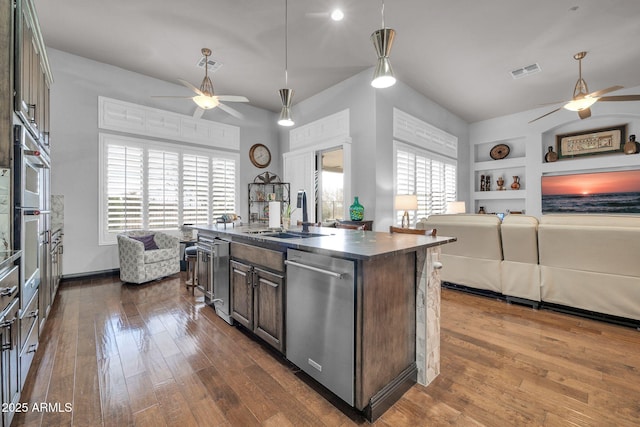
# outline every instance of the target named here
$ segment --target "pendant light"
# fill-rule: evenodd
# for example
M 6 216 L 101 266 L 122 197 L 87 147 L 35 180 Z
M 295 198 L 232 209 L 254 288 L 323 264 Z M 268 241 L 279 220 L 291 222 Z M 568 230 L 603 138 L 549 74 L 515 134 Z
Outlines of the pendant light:
M 291 106 L 293 94 L 293 90 L 288 88 L 279 89 L 279 92 L 282 104 L 282 109 L 279 117 L 278 124 L 282 126 L 293 126 L 295 123 L 292 118 L 291 113 Z M 288 14 L 288 0 L 285 0 L 285 87 L 288 86 Z
M 385 27 L 384 16 L 384 0 L 382 0 L 382 28 L 376 31 L 371 35 L 371 39 L 377 54 L 378 60 L 371 85 L 376 88 L 386 88 L 395 84 L 396 80 L 389 60 L 389 56 L 395 35 L 395 31 L 393 29 Z

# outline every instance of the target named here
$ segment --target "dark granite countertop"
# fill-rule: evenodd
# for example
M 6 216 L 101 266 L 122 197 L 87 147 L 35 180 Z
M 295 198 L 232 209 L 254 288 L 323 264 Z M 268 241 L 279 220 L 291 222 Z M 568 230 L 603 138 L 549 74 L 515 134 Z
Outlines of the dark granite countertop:
M 228 240 L 285 251 L 289 248 L 302 250 L 321 254 L 366 260 L 393 255 L 399 253 L 411 252 L 421 248 L 437 246 L 456 241 L 456 237 L 434 237 L 420 235 L 341 229 L 322 227 L 308 227 L 311 233 L 324 234 L 320 237 L 290 238 L 285 239 L 267 236 L 258 233 L 268 230 L 263 226 L 259 228 L 246 226 L 234 227 L 227 223 L 226 229 L 223 224 L 215 224 L 204 226 L 192 226 L 201 233 L 211 233 L 217 236 Z M 302 228 L 298 227 L 291 230 L 300 232 Z

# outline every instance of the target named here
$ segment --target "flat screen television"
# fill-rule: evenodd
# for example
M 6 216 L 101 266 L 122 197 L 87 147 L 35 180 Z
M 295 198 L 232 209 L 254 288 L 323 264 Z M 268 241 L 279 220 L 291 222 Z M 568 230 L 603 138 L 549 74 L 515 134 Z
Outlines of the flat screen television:
M 565 175 L 542 176 L 541 182 L 542 188 L 542 213 L 588 213 L 611 214 L 640 214 L 640 170 L 629 170 L 627 171 L 619 171 L 584 173 L 580 173 Z

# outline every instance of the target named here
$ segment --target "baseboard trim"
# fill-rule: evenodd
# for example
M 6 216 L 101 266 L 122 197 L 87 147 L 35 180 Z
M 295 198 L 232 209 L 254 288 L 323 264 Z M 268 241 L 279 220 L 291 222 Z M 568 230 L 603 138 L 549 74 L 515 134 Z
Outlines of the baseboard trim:
M 493 291 L 475 288 L 451 282 L 447 282 L 443 281 L 441 284 L 441 287 L 460 291 L 472 294 L 486 297 L 495 298 L 501 300 L 507 300 L 503 294 Z
M 71 282 L 76 281 L 101 278 L 110 277 L 117 275 L 119 275 L 120 271 L 119 269 L 111 269 L 109 270 L 105 270 L 93 272 L 80 273 L 65 275 L 61 276 L 61 283 Z
M 601 321 L 640 330 L 640 320 L 631 319 L 582 309 L 553 303 L 543 302 L 541 304 L 541 308 L 566 314 L 587 318 L 598 321 Z

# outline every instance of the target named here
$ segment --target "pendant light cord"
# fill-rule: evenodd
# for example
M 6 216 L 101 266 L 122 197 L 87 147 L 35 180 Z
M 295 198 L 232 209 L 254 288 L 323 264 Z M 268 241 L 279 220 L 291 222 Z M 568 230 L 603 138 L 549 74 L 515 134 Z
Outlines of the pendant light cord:
M 382 6 L 381 10 L 382 20 L 382 29 L 386 28 L 385 27 L 384 14 L 384 0 L 382 0 Z
M 289 87 L 288 86 L 288 0 L 285 0 L 285 88 Z

